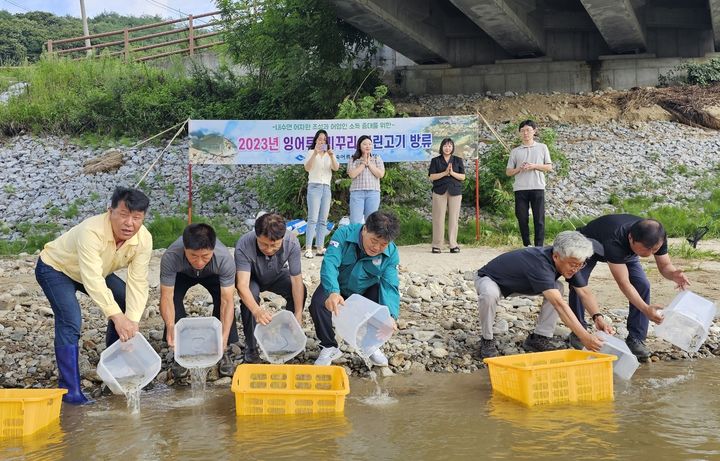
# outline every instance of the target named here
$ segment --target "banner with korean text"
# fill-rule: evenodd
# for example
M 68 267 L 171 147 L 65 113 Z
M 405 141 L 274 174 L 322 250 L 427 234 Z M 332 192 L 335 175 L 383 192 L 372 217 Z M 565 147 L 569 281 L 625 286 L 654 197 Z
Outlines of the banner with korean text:
M 428 161 L 438 153 L 440 142 L 445 138 L 452 138 L 455 144 L 455 154 L 466 158 L 475 157 L 477 150 L 478 117 L 474 116 L 439 116 L 427 117 L 368 119 L 300 120 L 190 120 L 189 129 L 190 141 L 189 158 L 191 164 L 302 164 L 317 130 L 327 130 L 328 142 L 340 162 L 347 162 L 356 150 L 356 139 L 362 135 L 370 135 L 373 142 L 373 154 L 380 155 L 385 162 L 401 162 Z

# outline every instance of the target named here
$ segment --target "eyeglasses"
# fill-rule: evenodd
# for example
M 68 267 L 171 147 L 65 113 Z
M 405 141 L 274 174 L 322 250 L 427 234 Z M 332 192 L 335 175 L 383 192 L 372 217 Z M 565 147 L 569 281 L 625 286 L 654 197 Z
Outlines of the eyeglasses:
M 586 261 L 581 262 L 583 263 L 574 263 L 566 262 L 568 268 L 574 271 L 578 271 L 586 267 Z

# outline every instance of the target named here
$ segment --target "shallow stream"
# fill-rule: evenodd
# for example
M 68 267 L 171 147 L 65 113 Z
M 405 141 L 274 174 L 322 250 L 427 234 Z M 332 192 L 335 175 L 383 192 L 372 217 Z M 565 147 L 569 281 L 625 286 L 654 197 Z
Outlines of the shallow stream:
M 492 393 L 486 370 L 471 375 L 425 374 L 379 379 L 384 398 L 377 398 L 379 390 L 370 379 L 351 379 L 351 394 L 347 397 L 344 416 L 237 417 L 231 389 L 208 386 L 203 398 L 193 398 L 190 388 L 159 387 L 143 392 L 140 413 L 130 414 L 123 396 L 105 397 L 92 406 L 76 407 L 64 405 L 61 422 L 31 438 L 0 440 L 0 460 L 61 460 L 117 459 L 132 460 L 214 460 L 307 459 L 330 460 L 475 460 L 479 459 L 586 460 L 720 460 L 720 360 L 705 360 L 643 364 L 630 382 L 615 381 L 615 402 L 528 408 Z

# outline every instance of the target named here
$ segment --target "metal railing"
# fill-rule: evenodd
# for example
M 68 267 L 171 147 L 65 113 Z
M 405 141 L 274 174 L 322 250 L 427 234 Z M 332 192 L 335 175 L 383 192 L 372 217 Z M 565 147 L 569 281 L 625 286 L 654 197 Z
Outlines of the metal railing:
M 199 34 L 198 31 L 211 27 L 223 25 L 221 20 L 215 20 L 196 25 L 195 20 L 206 17 L 219 15 L 219 10 L 176 20 L 172 20 L 92 35 L 75 37 L 59 40 L 47 40 L 47 51 L 58 56 L 67 56 L 76 59 L 101 56 L 121 57 L 128 63 L 131 59 L 137 62 L 150 60 L 177 54 L 186 53 L 193 55 L 199 50 L 213 47 L 225 43 L 221 40 L 206 43 L 208 38 L 222 34 L 221 30 L 211 30 Z M 59 45 L 66 45 L 75 42 L 83 42 L 87 39 L 91 40 L 122 35 L 122 39 L 99 43 L 93 45 L 67 48 L 58 48 Z M 184 33 L 188 34 L 182 38 L 141 46 L 133 47 L 132 44 L 160 37 Z M 145 31 L 175 24 L 187 21 L 187 26 L 138 36 L 131 36 L 132 32 Z M 177 44 L 179 48 L 155 54 L 146 54 L 146 51 Z M 114 47 L 117 51 L 101 52 L 104 48 Z M 85 51 L 85 56 L 72 56 Z M 133 53 L 142 55 L 133 58 Z M 187 43 L 187 47 L 182 47 L 185 43 Z M 203 43 L 199 44 L 200 39 Z

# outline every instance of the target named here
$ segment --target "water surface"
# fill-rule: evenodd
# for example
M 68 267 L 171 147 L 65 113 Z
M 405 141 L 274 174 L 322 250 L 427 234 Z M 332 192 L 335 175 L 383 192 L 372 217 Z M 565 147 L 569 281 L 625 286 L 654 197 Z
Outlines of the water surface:
M 428 374 L 380 379 L 382 390 L 389 398 L 378 399 L 376 385 L 368 379 L 352 379 L 344 415 L 323 416 L 237 417 L 231 389 L 208 386 L 204 398 L 193 398 L 189 387 L 160 387 L 142 393 L 140 413 L 129 414 L 124 396 L 103 397 L 95 405 L 82 407 L 64 406 L 61 422 L 31 438 L 0 440 L 0 460 L 87 460 L 91 459 L 158 460 L 225 460 L 296 459 L 341 460 L 475 460 L 479 459 L 586 460 L 720 460 L 720 361 L 715 359 L 643 364 L 630 382 L 615 381 L 615 402 L 528 408 L 492 393 L 486 370 L 470 375 Z

